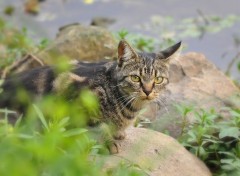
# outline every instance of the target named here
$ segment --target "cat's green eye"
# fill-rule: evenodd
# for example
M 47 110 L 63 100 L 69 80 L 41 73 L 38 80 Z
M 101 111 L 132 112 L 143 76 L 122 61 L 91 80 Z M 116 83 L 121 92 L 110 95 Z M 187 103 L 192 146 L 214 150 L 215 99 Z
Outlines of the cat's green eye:
M 163 82 L 164 78 L 160 76 L 158 77 L 156 77 L 154 81 L 155 81 L 156 84 L 161 84 Z
M 140 77 L 135 75 L 132 75 L 130 76 L 132 81 L 135 82 L 140 82 Z

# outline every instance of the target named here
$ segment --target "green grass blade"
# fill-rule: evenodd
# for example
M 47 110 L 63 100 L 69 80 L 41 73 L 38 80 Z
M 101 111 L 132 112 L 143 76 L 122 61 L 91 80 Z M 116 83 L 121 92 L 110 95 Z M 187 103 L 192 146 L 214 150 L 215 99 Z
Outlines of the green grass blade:
M 64 137 L 69 137 L 77 135 L 79 135 L 88 131 L 89 130 L 85 129 L 78 128 L 76 129 L 72 129 L 65 132 L 64 133 Z
M 36 112 L 44 127 L 49 131 L 49 128 L 44 116 L 40 109 L 34 104 L 33 105 L 34 109 Z

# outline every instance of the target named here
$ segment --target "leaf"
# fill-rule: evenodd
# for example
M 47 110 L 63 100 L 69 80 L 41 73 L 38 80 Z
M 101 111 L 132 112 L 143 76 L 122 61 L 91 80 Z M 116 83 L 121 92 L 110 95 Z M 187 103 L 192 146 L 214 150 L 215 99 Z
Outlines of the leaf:
M 0 79 L 0 86 L 3 84 L 4 80 L 2 79 Z
M 237 139 L 239 138 L 240 132 L 238 127 L 231 127 L 222 129 L 221 130 L 219 134 L 219 138 L 229 137 L 233 137 Z
M 240 62 L 238 62 L 237 67 L 240 72 Z
M 239 112 L 236 110 L 231 110 L 230 112 L 232 116 L 236 117 L 240 117 L 240 112 Z M 239 63 L 239 65 L 240 65 L 240 64 Z
M 203 144 L 203 145 L 207 143 L 211 143 L 215 144 L 219 143 L 219 141 L 211 139 L 204 139 Z
M 70 118 L 68 117 L 66 117 L 62 119 L 61 120 L 58 125 L 61 126 L 66 126 L 69 121 Z
M 26 139 L 30 139 L 34 138 L 34 136 L 26 134 L 21 134 L 21 133 L 16 135 L 20 138 Z
M 226 152 L 228 151 L 224 152 L 226 151 L 220 151 L 217 153 L 222 154 L 223 154 L 229 157 L 236 158 L 236 155 L 235 154 L 231 152 Z
M 22 120 L 22 115 L 19 117 L 18 117 L 17 121 L 16 121 L 14 126 L 15 128 L 19 127 Z
M 91 148 L 94 149 L 99 149 L 103 148 L 103 145 L 95 145 Z
M 234 160 L 232 159 L 221 159 L 220 161 L 222 162 L 220 163 L 229 164 L 231 165 L 232 164 Z
M 12 5 L 8 6 L 4 9 L 4 14 L 11 16 L 14 12 L 15 10 L 14 6 L 10 6 Z
M 49 131 L 49 128 L 47 123 L 42 112 L 40 110 L 34 103 L 33 105 L 34 109 L 36 112 L 44 127 Z
M 71 137 L 72 136 L 79 135 L 88 131 L 87 129 L 82 129 L 76 128 L 78 129 L 72 129 L 65 132 L 64 133 L 64 137 Z
M 11 114 L 17 114 L 15 113 L 17 112 L 13 111 L 6 109 L 0 109 L 0 113 Z

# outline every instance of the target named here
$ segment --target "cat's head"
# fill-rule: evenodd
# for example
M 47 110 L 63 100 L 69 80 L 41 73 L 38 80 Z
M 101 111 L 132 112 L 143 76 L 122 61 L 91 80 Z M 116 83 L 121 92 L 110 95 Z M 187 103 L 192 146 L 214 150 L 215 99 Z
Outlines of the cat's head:
M 128 95 L 133 98 L 133 97 L 141 102 L 145 102 L 156 99 L 161 94 L 165 87 L 168 83 L 169 77 L 168 71 L 169 67 L 169 60 L 177 56 L 177 52 L 181 45 L 181 42 L 178 43 L 158 53 L 154 53 L 136 52 L 126 41 L 122 40 L 119 44 L 118 49 L 118 59 L 117 74 L 118 85 L 119 89 L 126 95 Z

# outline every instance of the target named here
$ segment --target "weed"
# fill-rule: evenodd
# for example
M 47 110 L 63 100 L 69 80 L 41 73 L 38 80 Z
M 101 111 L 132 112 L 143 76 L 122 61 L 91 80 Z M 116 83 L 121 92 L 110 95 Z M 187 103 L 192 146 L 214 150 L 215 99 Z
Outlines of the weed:
M 197 111 L 193 110 L 193 108 L 182 107 L 178 106 L 178 108 L 183 116 L 183 120 L 188 113 L 193 112 L 195 119 L 195 123 L 186 125 L 186 123 L 184 123 L 181 136 L 180 135 L 179 140 L 184 146 L 198 157 L 202 159 L 216 175 L 225 175 L 223 174 L 232 175 L 239 175 L 240 173 L 240 109 L 228 109 L 232 117 L 227 120 L 223 120 L 220 115 L 215 112 L 214 110 L 206 111 L 202 109 Z

